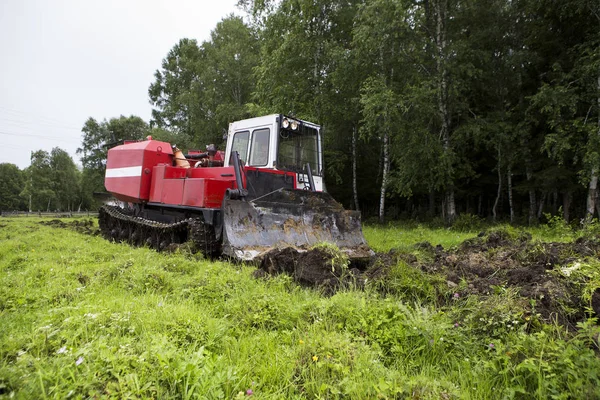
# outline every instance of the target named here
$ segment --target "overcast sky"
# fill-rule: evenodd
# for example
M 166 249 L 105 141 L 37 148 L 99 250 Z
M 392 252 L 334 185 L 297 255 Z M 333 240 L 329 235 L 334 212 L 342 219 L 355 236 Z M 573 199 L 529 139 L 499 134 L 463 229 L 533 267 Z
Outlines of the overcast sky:
M 65 150 L 80 164 L 76 149 L 81 146 L 81 128 L 89 116 L 99 120 L 126 115 L 137 115 L 148 121 L 151 114 L 147 91 L 162 60 L 181 37 L 194 38 L 201 42 L 209 39 L 210 32 L 220 20 L 231 13 L 239 13 L 235 6 L 236 0 L 0 0 L 0 163 L 10 162 L 22 169 L 29 165 L 31 151 L 59 147 Z

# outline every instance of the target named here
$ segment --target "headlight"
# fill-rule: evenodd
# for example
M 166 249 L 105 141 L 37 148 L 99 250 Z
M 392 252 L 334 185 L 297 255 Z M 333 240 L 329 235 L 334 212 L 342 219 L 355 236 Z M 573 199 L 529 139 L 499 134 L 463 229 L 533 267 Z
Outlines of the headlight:
M 282 120 L 282 126 L 284 129 L 288 129 L 290 125 L 290 121 L 286 118 Z
M 299 125 L 297 120 L 292 120 L 291 125 L 291 129 L 294 131 L 298 130 Z

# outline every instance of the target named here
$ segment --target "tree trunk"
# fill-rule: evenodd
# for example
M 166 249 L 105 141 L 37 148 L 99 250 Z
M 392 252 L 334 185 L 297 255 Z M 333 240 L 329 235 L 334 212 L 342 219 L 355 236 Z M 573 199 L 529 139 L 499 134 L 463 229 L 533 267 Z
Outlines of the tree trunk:
M 446 16 L 448 5 L 448 0 L 435 0 L 436 26 L 436 33 L 435 38 L 437 54 L 436 55 L 436 63 L 438 78 L 438 86 L 437 90 L 438 98 L 438 109 L 441 122 L 440 137 L 442 141 L 444 153 L 448 155 L 451 149 L 449 126 L 448 93 L 448 71 L 446 63 L 446 49 L 447 45 Z M 447 222 L 452 223 L 456 217 L 456 213 L 453 182 L 451 177 L 449 177 L 448 188 L 446 194 L 447 218 Z
M 384 145 L 383 142 L 380 148 L 380 152 L 377 178 L 376 179 L 376 183 L 377 183 L 381 182 L 379 180 L 380 178 L 383 174 L 383 164 L 384 154 Z
M 538 210 L 537 213 L 537 219 L 539 220 L 541 218 L 543 211 L 547 194 L 548 193 L 544 192 L 541 197 Z
M 430 189 L 429 192 L 429 215 L 430 217 L 434 217 L 435 215 L 435 193 L 433 189 Z
M 598 181 L 597 170 L 594 166 L 591 172 L 591 177 L 588 189 L 586 215 L 585 221 L 587 223 L 591 222 L 592 218 L 593 218 L 596 206 L 597 194 L 597 185 Z
M 381 189 L 380 198 L 379 219 L 382 224 L 385 220 L 385 198 L 388 176 L 390 160 L 389 159 L 389 138 L 387 130 L 385 130 L 383 138 L 383 165 Z
M 571 192 L 565 192 L 567 193 L 563 193 L 563 217 L 564 221 L 568 223 L 570 219 L 570 207 L 572 199 L 572 195 Z
M 510 222 L 513 223 L 514 221 L 514 212 L 513 203 L 512 182 L 512 169 L 510 164 L 508 165 L 507 176 L 508 195 L 510 214 Z
M 526 166 L 526 177 L 528 182 L 529 188 L 529 216 L 528 221 L 530 226 L 538 222 L 536 216 L 536 205 L 537 203 L 536 198 L 536 194 L 535 190 L 532 186 L 532 173 L 530 163 L 527 159 Z
M 353 198 L 354 206 L 356 211 L 360 211 L 357 188 L 357 175 L 356 173 L 357 161 L 356 142 L 357 130 L 355 125 L 352 132 L 352 178 L 353 194 Z
M 452 186 L 448 189 L 446 197 L 448 199 L 446 200 L 447 204 L 447 215 L 446 219 L 448 223 L 448 224 L 452 224 L 456 218 L 455 197 L 454 187 Z
M 589 184 L 587 200 L 587 206 L 585 222 L 588 223 L 593 219 L 598 193 L 597 194 L 598 175 L 598 171 L 597 166 L 593 166 L 591 172 L 590 182 Z M 600 94 L 597 98 L 598 108 L 599 108 L 598 117 L 598 134 L 600 137 Z M 599 73 L 597 83 L 598 94 L 600 92 L 600 72 Z
M 498 164 L 497 162 L 498 168 L 498 184 L 497 195 L 494 204 L 492 208 L 493 222 L 496 222 L 497 218 L 497 214 L 496 210 L 498 205 L 501 194 L 502 186 L 501 160 L 501 152 L 499 147 L 498 150 Z
M 442 220 L 446 220 L 446 209 L 447 199 L 444 197 L 442 201 L 441 208 L 442 216 Z

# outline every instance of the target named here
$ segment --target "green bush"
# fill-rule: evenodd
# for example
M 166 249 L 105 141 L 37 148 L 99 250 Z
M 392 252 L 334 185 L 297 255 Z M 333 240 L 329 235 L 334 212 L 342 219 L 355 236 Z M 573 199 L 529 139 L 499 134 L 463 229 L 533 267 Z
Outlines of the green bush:
M 466 213 L 458 215 L 452 224 L 451 229 L 455 231 L 461 232 L 465 232 L 476 231 L 481 230 L 485 225 L 485 221 L 478 216 L 471 214 Z

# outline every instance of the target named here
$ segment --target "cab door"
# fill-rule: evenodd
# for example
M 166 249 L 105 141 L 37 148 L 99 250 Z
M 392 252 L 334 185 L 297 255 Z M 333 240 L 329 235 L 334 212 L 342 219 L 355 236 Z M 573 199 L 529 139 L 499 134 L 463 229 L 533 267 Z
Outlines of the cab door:
M 237 151 L 244 165 L 262 168 L 273 168 L 275 158 L 276 144 L 276 132 L 277 124 L 276 115 L 275 115 L 239 121 L 230 124 L 226 154 L 225 165 L 230 166 L 230 159 L 232 151 Z

